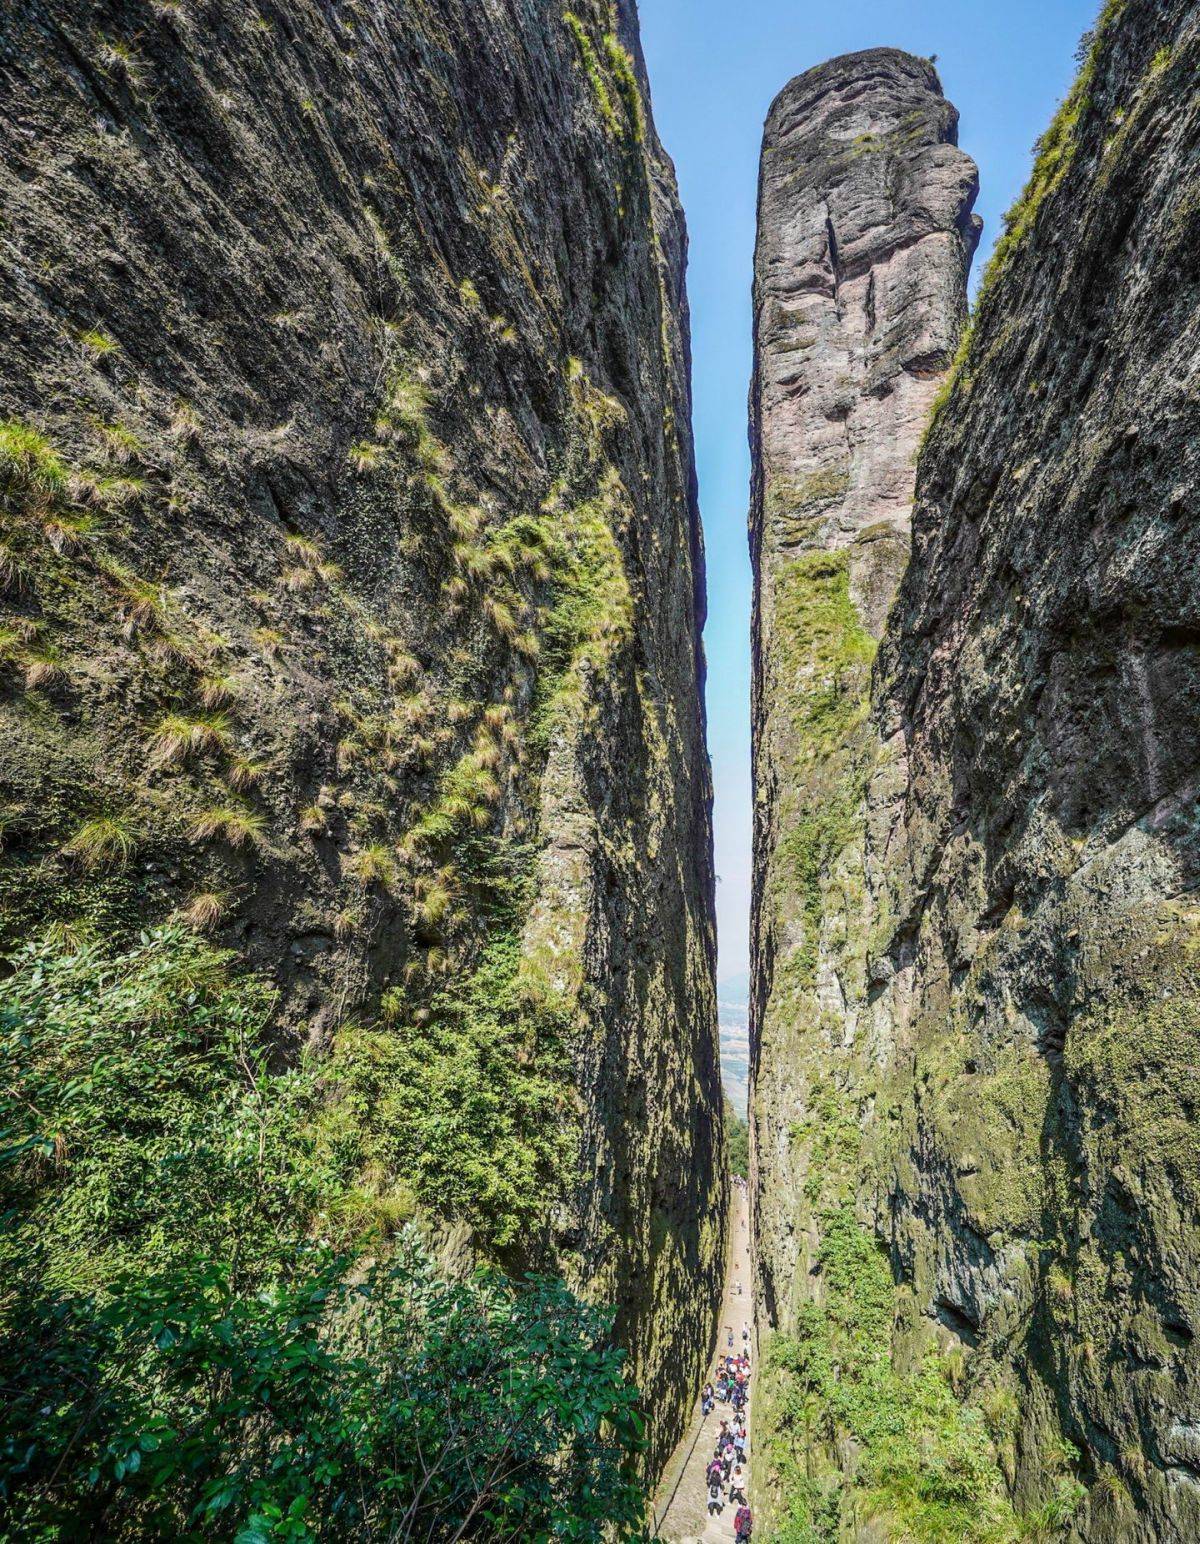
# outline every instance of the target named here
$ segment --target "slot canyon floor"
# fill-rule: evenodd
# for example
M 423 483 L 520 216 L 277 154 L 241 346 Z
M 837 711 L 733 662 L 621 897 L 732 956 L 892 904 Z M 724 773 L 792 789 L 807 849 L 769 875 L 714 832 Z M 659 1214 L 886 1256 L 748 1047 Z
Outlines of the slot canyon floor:
M 693 1416 L 687 1432 L 668 1465 L 655 1500 L 653 1537 L 668 1544 L 727 1544 L 734 1539 L 733 1518 L 737 1508 L 726 1502 L 719 1516 L 708 1516 L 705 1472 L 715 1450 L 721 1420 L 729 1416 L 731 1407 L 718 1403 L 708 1418 L 702 1418 L 698 1388 Z M 744 1187 L 734 1187 L 731 1200 L 731 1231 L 717 1347 L 707 1377 L 715 1382 L 717 1357 L 727 1353 L 730 1328 L 740 1350 L 742 1325 L 751 1322 L 749 1198 Z M 748 1472 L 754 1474 L 753 1388 L 758 1366 L 753 1362 L 748 1410 Z

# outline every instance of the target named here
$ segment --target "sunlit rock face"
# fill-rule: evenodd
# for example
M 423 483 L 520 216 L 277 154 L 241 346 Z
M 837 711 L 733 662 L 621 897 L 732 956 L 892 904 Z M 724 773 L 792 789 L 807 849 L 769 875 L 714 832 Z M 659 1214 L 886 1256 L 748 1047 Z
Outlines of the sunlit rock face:
M 833 60 L 792 80 L 770 108 L 763 145 L 754 295 L 755 357 L 752 393 L 754 612 L 755 887 L 752 1023 L 758 1276 L 764 1329 L 787 1323 L 792 1304 L 806 1295 L 815 1236 L 805 1185 L 810 1151 L 792 1132 L 807 1119 L 818 1079 L 857 1076 L 856 1034 L 863 1003 L 862 770 L 873 740 L 864 707 L 875 643 L 907 554 L 917 448 L 934 394 L 949 367 L 965 317 L 966 274 L 978 234 L 975 166 L 955 144 L 957 118 L 929 62 L 895 50 L 878 49 Z
M 986 277 L 971 336 L 919 457 L 908 566 L 882 629 L 855 607 L 854 540 L 844 597 L 813 567 L 797 570 L 791 655 L 760 600 L 759 797 L 769 812 L 806 790 L 758 853 L 766 879 L 759 901 L 756 1098 L 759 1286 L 770 1321 L 784 1323 L 807 1278 L 829 1169 L 845 1172 L 858 1216 L 887 1245 L 897 1286 L 896 1352 L 901 1358 L 932 1342 L 962 1353 L 961 1388 L 983 1408 L 1018 1507 L 1032 1516 L 1057 1510 L 1080 1541 L 1181 1541 L 1200 1536 L 1196 1414 L 1200 1391 L 1200 1150 L 1196 1138 L 1200 1021 L 1194 898 L 1200 873 L 1195 754 L 1200 715 L 1197 350 L 1200 339 L 1200 113 L 1193 84 L 1200 59 L 1200 20 L 1191 4 L 1134 0 L 1104 8 L 1077 84 L 1041 145 L 1033 176 Z M 773 681 L 799 683 L 800 719 L 790 773 L 769 739 Z M 842 1119 L 845 1139 L 818 1149 L 810 1132 Z M 760 409 L 763 468 L 768 467 L 768 415 Z M 881 639 L 868 691 L 872 633 Z M 801 897 L 781 919 L 779 895 Z M 774 562 L 759 557 L 761 591 Z
M 692 454 L 684 228 L 671 165 L 654 132 L 633 0 L 373 0 L 369 5 L 21 1 L 5 8 L 0 173 L 0 415 L 41 437 L 62 479 L 27 457 L 0 488 L 6 621 L 0 713 L 0 795 L 5 808 L 0 924 L 8 948 L 50 920 L 123 938 L 180 910 L 278 987 L 280 1051 L 336 1055 L 348 1028 L 376 1027 L 418 1049 L 423 1092 L 468 1079 L 438 1037 L 439 1000 L 465 991 L 503 1019 L 499 1059 L 553 1085 L 553 1119 L 524 1120 L 526 1152 L 561 1134 L 569 1157 L 551 1165 L 488 1149 L 459 1185 L 421 1181 L 425 1155 L 408 1153 L 422 1222 L 451 1226 L 465 1256 L 554 1269 L 613 1304 L 652 1418 L 647 1463 L 654 1470 L 679 1434 L 708 1350 L 723 1261 L 724 1187 L 716 1030 L 709 773 L 702 708 L 703 557 Z M 138 859 L 87 869 L 63 851 L 98 816 L 125 822 Z
M 752 435 L 756 451 L 753 538 L 762 559 L 813 547 L 864 549 L 853 554 L 855 600 L 871 633 L 878 633 L 895 584 L 894 536 L 906 537 L 913 493 L 915 454 L 937 385 L 948 367 L 963 320 L 966 271 L 980 230 L 971 210 L 978 184 L 974 164 L 956 145 L 957 111 L 943 98 L 933 65 L 896 50 L 880 49 L 838 58 L 793 80 L 773 103 L 766 125 L 762 155 L 755 279 L 755 376 L 752 397 Z

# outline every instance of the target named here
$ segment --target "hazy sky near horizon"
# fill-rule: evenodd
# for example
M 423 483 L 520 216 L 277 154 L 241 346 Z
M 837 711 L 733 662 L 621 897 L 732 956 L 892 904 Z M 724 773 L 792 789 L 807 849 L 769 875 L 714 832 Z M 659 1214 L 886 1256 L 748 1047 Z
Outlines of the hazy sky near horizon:
M 972 278 L 977 276 L 1031 166 L 1031 150 L 1074 77 L 1076 44 L 1100 7 L 1094 0 L 880 0 L 842 0 L 838 5 L 808 5 L 798 0 L 640 0 L 642 32 L 659 135 L 676 163 L 690 237 L 689 290 L 692 318 L 696 451 L 708 563 L 708 714 L 714 777 L 721 978 L 741 973 L 747 965 L 751 814 L 749 695 L 750 574 L 746 536 L 749 466 L 746 436 L 746 400 L 751 368 L 751 286 L 758 162 L 762 125 L 771 100 L 792 76 L 837 54 L 888 45 L 936 57 L 944 91 L 960 112 L 959 142 L 979 165 L 981 189 L 976 208 L 986 223 Z

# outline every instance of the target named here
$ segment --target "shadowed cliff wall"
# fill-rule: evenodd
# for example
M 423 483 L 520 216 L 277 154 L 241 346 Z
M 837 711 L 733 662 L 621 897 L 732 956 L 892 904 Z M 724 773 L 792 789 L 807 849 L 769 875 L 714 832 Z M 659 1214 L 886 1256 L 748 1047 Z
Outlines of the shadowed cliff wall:
M 495 1055 L 530 1073 L 532 1110 L 514 1150 L 450 1142 L 441 1168 L 399 1122 L 403 1177 L 423 1215 L 510 1264 L 552 1264 L 619 1308 L 618 1328 L 654 1414 L 650 1466 L 668 1452 L 691 1396 L 719 1287 L 724 1211 L 715 1015 L 709 775 L 702 715 L 703 558 L 692 461 L 684 233 L 671 167 L 653 131 L 632 5 L 452 1 L 259 5 L 160 2 L 16 6 L 0 47 L 5 96 L 0 314 L 3 330 L 3 659 L 4 933 L 11 944 L 48 923 L 119 939 L 176 911 L 278 983 L 280 1050 L 361 1056 L 360 1023 L 421 1048 L 421 1074 L 401 1104 L 455 1121 L 480 1097 L 443 1015 L 447 993 L 500 1005 Z M 398 1178 L 373 1170 L 364 1183 L 385 1204 Z

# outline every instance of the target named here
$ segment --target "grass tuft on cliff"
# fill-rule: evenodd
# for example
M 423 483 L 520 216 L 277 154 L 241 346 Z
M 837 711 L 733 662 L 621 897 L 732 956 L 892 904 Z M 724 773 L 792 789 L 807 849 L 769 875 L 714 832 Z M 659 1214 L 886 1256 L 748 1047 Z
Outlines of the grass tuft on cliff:
M 866 776 L 860 730 L 867 717 L 870 670 L 877 645 L 862 624 L 850 594 L 848 554 L 822 551 L 806 553 L 792 560 L 780 573 L 776 597 L 777 672 L 783 709 L 788 718 L 790 765 L 779 825 L 784 832 L 771 873 L 776 895 L 799 896 L 805 936 L 789 957 L 788 968 L 802 982 L 810 981 L 816 968 L 818 939 L 822 913 L 822 885 L 838 855 L 856 833 Z

